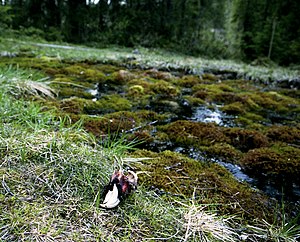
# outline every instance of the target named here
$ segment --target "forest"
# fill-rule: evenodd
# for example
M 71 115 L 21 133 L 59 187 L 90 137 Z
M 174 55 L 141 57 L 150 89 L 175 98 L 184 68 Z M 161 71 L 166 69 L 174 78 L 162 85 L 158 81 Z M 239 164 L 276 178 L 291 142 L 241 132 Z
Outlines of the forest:
M 299 1 L 295 0 L 178 0 L 102 0 L 98 1 L 86 0 L 2 0 L 0 7 L 0 29 L 5 30 L 11 29 L 20 33 L 45 39 L 49 41 L 62 41 L 101 47 L 111 45 L 117 45 L 129 47 L 148 47 L 161 48 L 195 56 L 202 56 L 217 59 L 232 59 L 245 61 L 249 63 L 274 63 L 284 66 L 297 66 L 300 62 L 300 19 L 298 15 L 300 11 Z

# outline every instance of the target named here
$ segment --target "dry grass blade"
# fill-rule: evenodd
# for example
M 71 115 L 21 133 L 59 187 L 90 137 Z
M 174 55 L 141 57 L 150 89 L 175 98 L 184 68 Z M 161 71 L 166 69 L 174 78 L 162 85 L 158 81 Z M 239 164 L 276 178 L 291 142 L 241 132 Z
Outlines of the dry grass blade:
M 226 224 L 229 219 L 226 219 L 219 217 L 215 214 L 209 213 L 203 210 L 204 207 L 199 207 L 192 205 L 189 209 L 189 211 L 184 215 L 186 232 L 184 241 L 188 241 L 191 236 L 194 237 L 200 236 L 201 241 L 236 241 L 236 234 L 234 230 Z
M 220 241 L 229 242 L 238 241 L 238 235 L 233 228 L 229 226 L 230 221 L 234 218 L 233 216 L 225 218 L 221 216 L 219 216 L 214 212 L 204 211 L 208 206 L 204 206 L 196 205 L 194 199 L 192 199 L 192 205 L 185 205 L 186 211 L 184 214 L 184 223 L 183 225 L 185 229 L 185 234 L 184 241 L 192 240 L 208 242 L 211 241 Z M 183 204 L 179 202 L 182 206 Z
M 20 94 L 33 96 L 37 96 L 51 98 L 55 98 L 55 91 L 52 89 L 45 83 L 34 81 L 28 80 L 24 80 L 26 81 L 21 81 L 17 83 L 17 87 L 19 95 Z

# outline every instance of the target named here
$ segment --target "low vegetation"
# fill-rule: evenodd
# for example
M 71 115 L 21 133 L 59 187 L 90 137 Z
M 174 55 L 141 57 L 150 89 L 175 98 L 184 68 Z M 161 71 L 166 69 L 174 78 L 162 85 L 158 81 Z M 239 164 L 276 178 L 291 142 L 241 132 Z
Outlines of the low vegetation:
M 225 168 L 211 159 L 226 161 L 239 165 L 255 178 L 260 178 L 256 170 L 263 170 L 265 175 L 276 179 L 290 177 L 297 181 L 299 172 L 299 110 L 298 89 L 277 89 L 276 79 L 286 77 L 292 81 L 297 73 L 277 69 L 265 79 L 264 68 L 250 67 L 228 62 L 216 62 L 168 54 L 154 53 L 142 48 L 141 54 L 134 54 L 129 50 L 110 49 L 102 50 L 74 46 L 68 49 L 14 40 L 2 39 L 0 43 L 2 54 L 0 65 L 0 140 L 0 238 L 4 241 L 29 241 L 33 240 L 58 241 L 147 241 L 296 241 L 300 236 L 300 230 L 298 218 L 299 208 L 295 202 L 291 208 L 289 201 L 279 202 L 245 182 L 239 181 Z M 139 188 L 115 210 L 104 210 L 98 206 L 102 199 L 101 192 L 114 170 L 129 167 L 139 172 Z M 196 111 L 200 105 L 225 113 L 234 119 L 230 125 L 197 122 L 191 117 L 187 120 L 181 120 Z M 245 76 L 256 70 L 250 79 L 260 78 L 254 81 L 224 79 L 222 74 L 208 73 L 209 68 L 221 70 L 224 66 Z M 269 77 L 276 88 L 265 85 Z M 273 120 L 280 120 L 280 125 L 272 125 Z M 284 159 L 290 166 L 284 170 Z

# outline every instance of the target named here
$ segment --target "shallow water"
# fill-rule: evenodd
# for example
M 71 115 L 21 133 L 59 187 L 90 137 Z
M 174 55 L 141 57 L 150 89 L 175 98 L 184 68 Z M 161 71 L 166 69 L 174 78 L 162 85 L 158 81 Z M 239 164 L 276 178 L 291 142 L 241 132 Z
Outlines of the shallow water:
M 232 127 L 235 126 L 234 121 L 235 117 L 231 115 L 228 115 L 221 111 L 219 109 L 217 105 L 214 105 L 213 110 L 209 108 L 206 106 L 200 106 L 196 108 L 192 115 L 191 120 L 198 122 L 211 123 L 215 123 L 220 126 L 228 127 Z
M 230 163 L 220 159 L 212 157 L 208 158 L 202 153 L 198 150 L 193 148 L 186 149 L 182 147 L 177 147 L 172 151 L 184 154 L 188 156 L 193 159 L 201 161 L 212 162 L 216 163 L 222 166 L 226 169 L 239 181 L 248 183 L 252 188 L 261 190 L 268 195 L 280 201 L 284 198 L 292 202 L 296 203 L 300 201 L 300 187 L 297 183 L 292 183 L 288 185 L 283 182 L 278 186 L 278 181 L 274 181 L 271 177 L 266 177 L 263 179 L 258 179 L 251 177 L 244 172 L 242 168 L 238 165 Z
M 254 184 L 256 180 L 250 177 L 246 174 L 243 172 L 241 167 L 235 164 L 230 163 L 219 160 L 214 161 L 224 167 L 233 174 L 236 179 L 242 182 L 249 182 L 247 183 Z
M 188 150 L 181 147 L 177 147 L 173 150 L 176 152 L 184 154 L 189 156 L 190 158 L 201 161 L 213 162 L 218 164 L 222 166 L 232 173 L 234 177 L 238 180 L 242 182 L 247 182 L 250 184 L 254 184 L 256 181 L 243 172 L 241 167 L 235 164 L 229 163 L 216 158 L 209 158 L 204 156 L 201 152 L 196 149 L 192 148 L 188 149 Z

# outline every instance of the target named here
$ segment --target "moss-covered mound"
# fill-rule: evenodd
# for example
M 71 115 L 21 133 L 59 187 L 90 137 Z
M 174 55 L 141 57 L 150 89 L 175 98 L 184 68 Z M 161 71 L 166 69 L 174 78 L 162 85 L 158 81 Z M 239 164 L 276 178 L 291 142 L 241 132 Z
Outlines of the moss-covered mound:
M 135 167 L 143 172 L 140 176 L 140 183 L 152 189 L 157 189 L 156 192 L 164 194 L 170 194 L 174 196 L 183 196 L 190 199 L 194 194 L 198 203 L 205 204 L 209 204 L 214 203 L 219 205 L 223 213 L 237 214 L 245 218 L 251 219 L 264 217 L 264 213 L 271 208 L 270 200 L 265 196 L 252 189 L 247 185 L 239 182 L 226 169 L 215 163 L 206 163 L 190 159 L 180 154 L 169 151 L 161 152 L 160 154 L 144 150 L 140 150 L 133 153 L 133 156 L 140 157 L 148 157 L 149 159 L 135 165 Z

